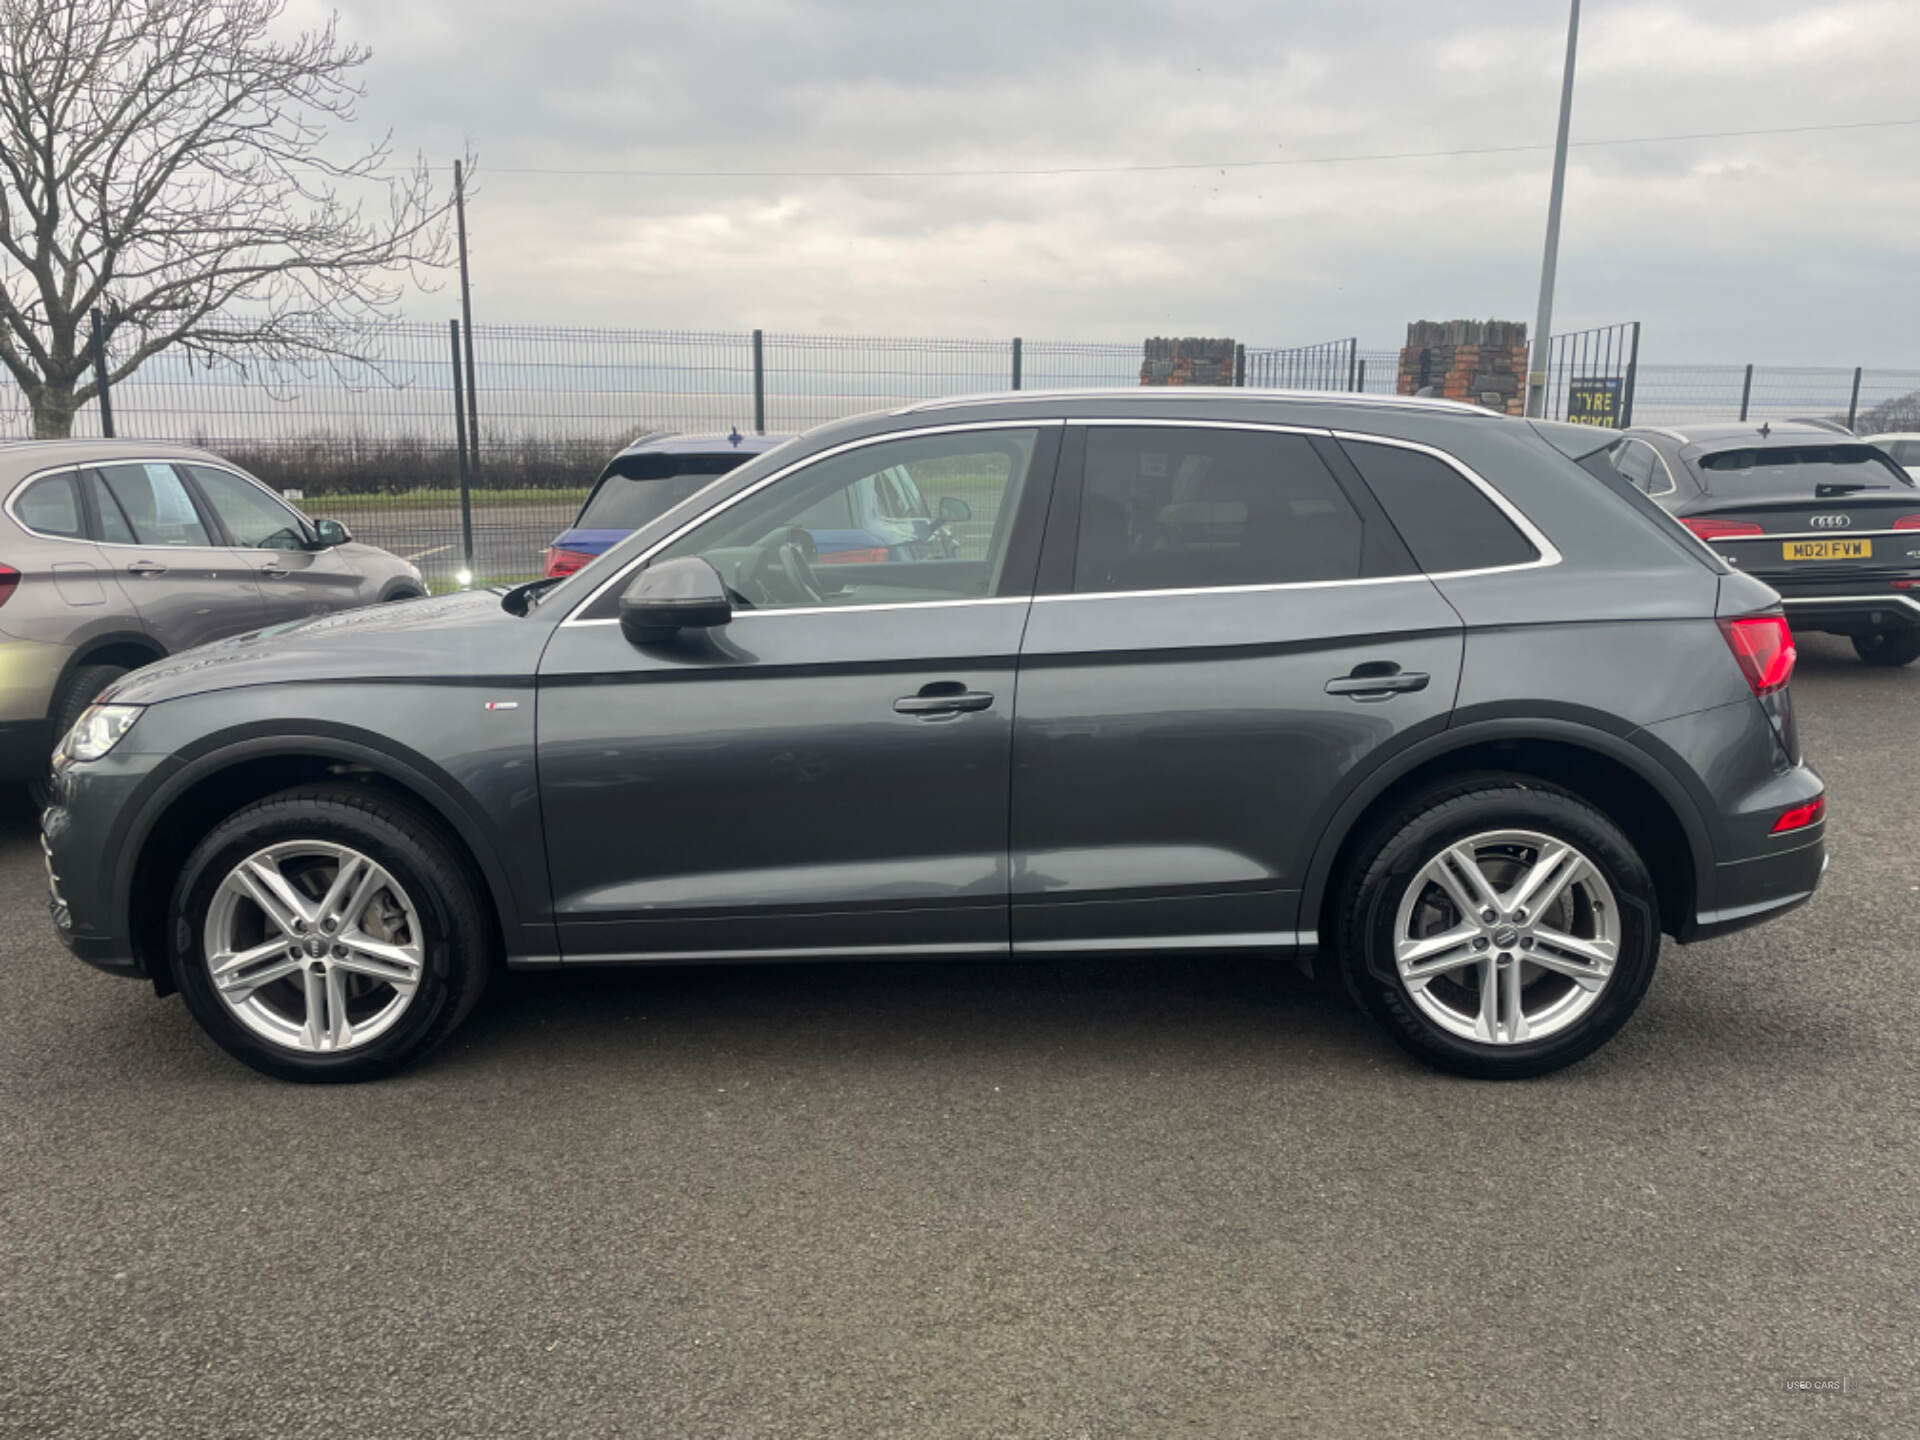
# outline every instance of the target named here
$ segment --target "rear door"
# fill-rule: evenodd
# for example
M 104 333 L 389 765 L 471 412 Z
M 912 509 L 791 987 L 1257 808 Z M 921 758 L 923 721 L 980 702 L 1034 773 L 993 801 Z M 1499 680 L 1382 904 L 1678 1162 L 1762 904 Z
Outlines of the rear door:
M 257 627 L 263 622 L 264 610 L 253 567 L 235 550 L 218 542 L 212 522 L 170 462 L 133 462 L 82 467 L 82 483 L 99 518 L 102 554 L 107 555 L 145 625 L 170 653 Z
M 1414 560 L 1338 445 L 1325 432 L 1234 423 L 1071 422 L 1042 562 L 1041 582 L 1021 650 L 1012 778 L 1013 938 L 1015 951 L 1217 948 L 1285 949 L 1301 941 L 1298 892 L 1320 830 L 1336 801 L 1381 751 L 1444 727 L 1457 689 L 1463 646 L 1461 622 Z
M 226 538 L 254 570 L 262 599 L 262 623 L 280 623 L 350 608 L 361 601 L 362 578 L 334 548 L 314 545 L 309 522 L 258 483 L 225 468 L 202 464 L 178 466 L 192 479 L 203 502 L 213 513 Z

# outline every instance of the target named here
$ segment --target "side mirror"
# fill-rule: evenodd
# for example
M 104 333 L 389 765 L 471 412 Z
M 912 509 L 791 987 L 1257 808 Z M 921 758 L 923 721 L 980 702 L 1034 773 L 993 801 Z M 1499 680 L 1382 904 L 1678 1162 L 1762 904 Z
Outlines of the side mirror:
M 954 496 L 943 496 L 938 503 L 939 519 L 942 524 L 963 523 L 971 520 L 972 512 L 969 503 Z
M 683 628 L 710 628 L 729 624 L 732 611 L 724 583 L 718 571 L 703 557 L 687 556 L 652 564 L 641 570 L 624 590 L 619 603 L 620 626 L 628 640 L 637 645 L 661 643 Z
M 345 525 L 337 520 L 329 519 L 319 519 L 314 522 L 319 548 L 329 548 L 351 542 L 353 537 Z

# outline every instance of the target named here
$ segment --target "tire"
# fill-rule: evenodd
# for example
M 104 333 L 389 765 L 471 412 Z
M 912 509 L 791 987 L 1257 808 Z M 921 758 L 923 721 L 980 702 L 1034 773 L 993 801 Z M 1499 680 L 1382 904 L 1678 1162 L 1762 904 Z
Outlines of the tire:
M 1634 1013 L 1652 980 L 1659 951 L 1660 927 L 1656 890 L 1645 864 L 1624 834 L 1601 811 L 1562 789 L 1520 775 L 1492 773 L 1460 778 L 1417 795 L 1368 833 L 1338 892 L 1340 963 L 1350 992 L 1405 1050 L 1441 1069 L 1477 1079 L 1514 1079 L 1548 1074 L 1580 1060 L 1611 1038 Z M 1541 915 L 1510 907 L 1526 881 L 1528 858 L 1549 878 L 1557 845 L 1573 852 L 1560 862 L 1572 877 Z M 1501 908 L 1467 916 L 1451 896 L 1469 893 L 1473 879 L 1454 867 L 1455 890 L 1434 877 L 1448 856 L 1468 853 Z M 1612 947 L 1610 964 L 1588 959 Z
M 55 747 L 59 745 L 78 718 L 106 687 L 131 671 L 126 667 L 109 664 L 80 665 L 65 680 L 50 711 Z M 27 782 L 30 796 L 37 809 L 51 803 L 51 751 L 49 751 L 47 773 L 35 776 Z
M 1889 631 L 1879 631 L 1863 636 L 1852 637 L 1852 644 L 1859 659 L 1867 665 L 1885 667 L 1899 667 L 1907 665 L 1920 658 L 1920 628 Z
M 175 983 L 196 1020 L 229 1053 L 264 1074 L 301 1082 L 354 1082 L 388 1075 L 432 1050 L 466 1018 L 483 993 L 495 961 L 493 933 L 479 885 L 431 821 L 381 792 L 357 785 L 335 784 L 290 789 L 248 805 L 208 833 L 188 858 L 169 908 L 170 951 Z M 228 881 L 242 862 L 265 855 L 312 919 L 274 926 L 264 905 L 240 893 L 247 884 Z M 351 862 L 371 887 L 358 911 L 323 935 L 320 905 L 340 866 Z M 215 955 L 271 950 L 261 961 L 233 970 L 225 987 L 216 984 L 208 956 L 210 934 L 220 946 Z M 367 974 L 368 965 L 415 976 L 411 985 Z M 281 894 L 255 882 L 253 894 L 267 890 L 288 917 Z M 260 983 L 276 969 L 292 972 Z M 337 862 L 330 875 L 325 851 Z

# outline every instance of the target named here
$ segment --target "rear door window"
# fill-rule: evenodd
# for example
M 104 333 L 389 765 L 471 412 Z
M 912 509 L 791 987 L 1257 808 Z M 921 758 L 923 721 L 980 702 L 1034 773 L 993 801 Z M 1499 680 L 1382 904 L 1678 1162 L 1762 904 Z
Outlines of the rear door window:
M 183 482 L 170 465 L 162 463 L 102 465 L 95 470 L 132 529 L 138 544 L 180 547 L 210 547 L 213 543 Z
M 1540 558 L 1538 550 L 1491 499 L 1454 467 L 1427 453 L 1388 444 L 1346 440 L 1342 444 L 1425 573 L 1438 574 L 1527 564 Z
M 14 502 L 14 514 L 26 528 L 38 534 L 60 538 L 86 539 L 84 519 L 74 481 L 74 474 L 70 471 L 44 477 L 27 486 Z
M 1305 435 L 1210 428 L 1089 426 L 1073 580 L 1074 591 L 1088 593 L 1330 581 L 1360 577 L 1366 528 L 1353 505 Z

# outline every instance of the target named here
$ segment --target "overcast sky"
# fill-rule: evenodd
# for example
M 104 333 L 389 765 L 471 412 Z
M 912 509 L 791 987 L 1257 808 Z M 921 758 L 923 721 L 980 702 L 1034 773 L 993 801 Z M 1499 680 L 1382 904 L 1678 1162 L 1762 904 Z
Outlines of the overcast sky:
M 656 178 L 521 175 L 508 167 L 759 170 L 969 169 L 1275 159 L 1542 143 L 1552 140 L 1567 13 L 1563 0 L 1034 0 L 933 5 L 906 0 L 715 0 L 669 4 L 614 0 L 341 0 L 342 34 L 374 46 L 363 121 L 439 158 L 473 145 L 483 172 L 470 212 L 477 321 L 1127 340 L 1151 333 L 1212 334 L 1286 345 L 1358 334 L 1364 345 L 1399 345 L 1408 319 L 1484 316 L 1533 320 L 1551 155 L 1547 152 L 1189 172 L 952 179 Z M 1569 174 L 1555 331 L 1628 319 L 1646 322 L 1646 359 L 1920 366 L 1920 125 L 1894 129 L 1575 149 Z M 1587 0 L 1572 129 L 1579 140 L 1920 117 L 1920 2 L 1813 4 L 1774 0 Z M 449 289 L 409 304 L 421 319 L 454 313 Z

